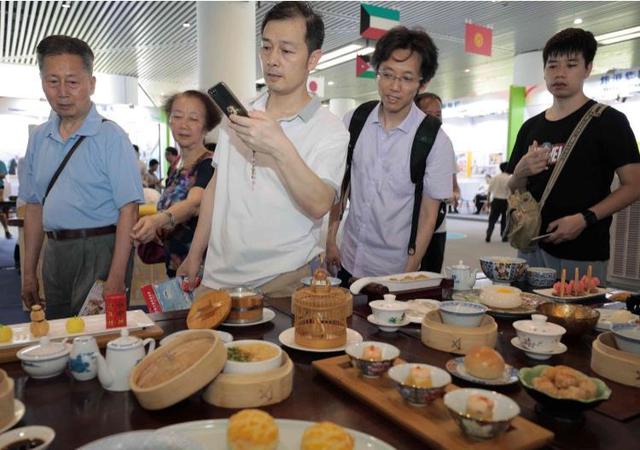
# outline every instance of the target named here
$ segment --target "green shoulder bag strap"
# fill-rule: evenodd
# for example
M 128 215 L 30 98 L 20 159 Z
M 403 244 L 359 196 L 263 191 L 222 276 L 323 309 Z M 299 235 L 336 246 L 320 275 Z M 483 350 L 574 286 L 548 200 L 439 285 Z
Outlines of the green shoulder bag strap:
M 423 187 L 423 179 L 426 168 L 426 161 L 441 125 L 441 120 L 427 115 L 421 123 L 415 134 L 411 150 L 410 173 L 412 182 L 416 185 L 409 246 L 409 254 L 414 254 L 418 223 Z M 341 188 L 340 205 L 340 219 L 342 219 L 350 191 L 351 166 L 354 149 L 360 134 L 368 117 L 379 102 L 375 100 L 360 104 L 353 113 L 349 126 L 350 139 L 348 147 L 345 172 Z M 444 219 L 446 211 L 442 202 L 435 227 L 438 228 Z
M 415 247 L 419 218 L 423 189 L 424 176 L 426 169 L 426 162 L 429 154 L 432 148 L 441 125 L 441 120 L 427 114 L 417 129 L 412 145 L 410 166 L 411 180 L 415 186 L 414 205 L 413 209 L 411 230 L 408 248 L 408 255 L 415 255 Z M 437 229 L 444 219 L 442 212 L 443 204 L 441 203 L 439 211 L 438 218 L 435 228 Z
M 65 156 L 54 174 L 51 179 L 48 185 L 44 196 L 42 202 L 42 206 L 44 206 L 46 200 L 52 188 L 70 159 L 76 150 L 84 140 L 86 136 L 80 136 L 73 146 Z M 107 122 L 108 119 L 103 118 L 101 123 Z

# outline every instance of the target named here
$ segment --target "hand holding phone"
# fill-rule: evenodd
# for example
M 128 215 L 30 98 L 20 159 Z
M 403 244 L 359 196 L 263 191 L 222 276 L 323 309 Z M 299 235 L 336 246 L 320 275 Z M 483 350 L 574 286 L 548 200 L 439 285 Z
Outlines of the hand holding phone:
M 208 90 L 208 93 L 220 110 L 228 117 L 233 114 L 248 117 L 248 113 L 246 109 L 224 82 L 219 82 Z

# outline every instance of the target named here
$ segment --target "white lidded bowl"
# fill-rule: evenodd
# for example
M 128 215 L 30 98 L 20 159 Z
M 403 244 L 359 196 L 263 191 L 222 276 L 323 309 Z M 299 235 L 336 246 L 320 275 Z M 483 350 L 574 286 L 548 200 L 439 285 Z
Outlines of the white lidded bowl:
M 619 349 L 626 352 L 640 354 L 640 326 L 636 323 L 625 323 L 621 324 L 614 324 L 611 328 L 613 332 L 616 343 Z
M 18 352 L 17 356 L 21 361 L 22 367 L 29 376 L 36 379 L 42 379 L 51 378 L 60 375 L 66 368 L 71 349 L 71 345 L 66 343 L 66 339 L 62 342 L 51 342 L 47 336 L 40 338 L 40 343 L 23 349 Z
M 371 341 L 365 341 L 350 344 L 346 347 L 345 351 L 350 358 L 353 366 L 359 369 L 363 376 L 371 378 L 379 377 L 383 374 L 393 365 L 393 361 L 400 356 L 400 350 L 394 346 L 383 342 Z M 363 351 L 370 346 L 375 346 L 381 349 L 382 360 L 371 360 L 363 358 Z
M 410 306 L 403 302 L 392 300 L 393 301 L 383 300 L 376 300 L 369 303 L 369 305 L 373 312 L 374 317 L 378 323 L 399 324 L 404 321 L 406 312 Z
M 245 344 L 262 344 L 273 348 L 278 351 L 275 356 L 265 360 L 253 362 L 249 362 L 233 361 L 227 358 L 223 371 L 225 373 L 257 373 L 264 372 L 275 369 L 281 366 L 282 362 L 282 349 L 277 345 L 267 341 L 261 340 L 240 340 L 224 344 L 226 349 L 239 346 Z
M 454 390 L 446 394 L 443 400 L 451 415 L 463 432 L 466 435 L 476 439 L 489 439 L 497 436 L 507 430 L 511 421 L 520 414 L 520 409 L 517 403 L 510 398 L 497 392 L 481 389 L 464 388 Z M 472 395 L 481 395 L 493 400 L 494 407 L 492 420 L 480 420 L 470 417 L 466 411 L 468 398 Z
M 516 330 L 521 345 L 525 350 L 529 350 L 535 352 L 550 352 L 555 350 L 560 342 L 562 335 L 566 334 L 566 329 L 559 325 L 553 323 L 547 322 L 547 316 L 537 314 L 533 314 L 531 320 L 520 320 L 513 323 L 513 326 Z
M 479 326 L 484 316 L 488 309 L 485 305 L 462 301 L 442 301 L 439 310 L 444 323 L 450 325 L 466 327 L 475 327 Z

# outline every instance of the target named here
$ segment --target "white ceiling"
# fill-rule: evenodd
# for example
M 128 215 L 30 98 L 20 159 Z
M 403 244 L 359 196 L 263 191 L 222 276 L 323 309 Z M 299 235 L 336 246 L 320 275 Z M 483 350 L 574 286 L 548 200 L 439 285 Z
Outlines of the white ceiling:
M 138 77 L 142 86 L 157 100 L 163 92 L 191 87 L 197 78 L 197 25 L 195 1 L 169 2 L 94 1 L 88 2 L 0 1 L 0 63 L 35 64 L 35 48 L 39 40 L 50 34 L 68 34 L 87 40 L 96 54 L 95 70 L 101 72 Z M 400 10 L 401 24 L 422 27 L 432 36 L 440 52 L 440 67 L 429 88 L 447 99 L 506 90 L 512 80 L 513 58 L 516 54 L 541 49 L 548 38 L 557 31 L 573 25 L 573 20 L 579 16 L 584 21 L 581 26 L 597 34 L 614 31 L 640 24 L 640 5 L 636 2 L 490 2 L 379 2 L 369 2 Z M 325 52 L 359 39 L 359 2 L 313 2 L 314 8 L 323 15 L 326 27 Z M 318 73 L 336 84 L 325 88 L 326 97 L 354 97 L 361 101 L 375 95 L 375 81 L 355 78 L 354 62 L 350 62 Z M 596 57 L 594 74 L 611 69 L 640 66 L 640 39 L 628 42 L 601 47 Z M 464 54 L 464 24 L 466 20 L 493 27 L 493 56 L 489 57 Z M 256 32 L 259 36 L 260 23 L 273 2 L 256 2 Z

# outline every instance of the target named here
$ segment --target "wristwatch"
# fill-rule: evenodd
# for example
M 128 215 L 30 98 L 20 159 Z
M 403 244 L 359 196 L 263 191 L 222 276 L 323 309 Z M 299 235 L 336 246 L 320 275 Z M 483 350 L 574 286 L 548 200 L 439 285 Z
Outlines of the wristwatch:
M 592 210 L 588 209 L 581 212 L 585 220 L 587 228 L 592 226 L 596 224 L 598 221 L 598 219 L 596 215 Z

